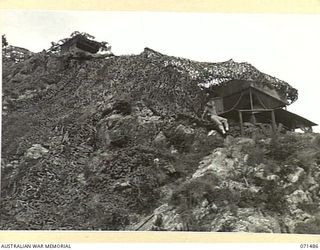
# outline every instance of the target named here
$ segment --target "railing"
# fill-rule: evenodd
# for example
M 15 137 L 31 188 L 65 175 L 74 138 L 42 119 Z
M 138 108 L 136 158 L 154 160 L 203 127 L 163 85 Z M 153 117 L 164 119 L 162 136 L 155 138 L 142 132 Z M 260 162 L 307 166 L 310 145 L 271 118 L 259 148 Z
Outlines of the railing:
M 270 112 L 271 114 L 272 128 L 273 132 L 276 132 L 277 128 L 276 122 L 274 109 L 253 109 L 249 110 L 238 110 L 239 115 L 240 127 L 241 136 L 245 135 L 244 134 L 243 122 L 243 118 L 242 113 L 250 113 L 252 114 L 254 119 L 254 123 L 255 123 L 255 119 L 254 114 L 256 112 L 262 113 L 260 112 Z

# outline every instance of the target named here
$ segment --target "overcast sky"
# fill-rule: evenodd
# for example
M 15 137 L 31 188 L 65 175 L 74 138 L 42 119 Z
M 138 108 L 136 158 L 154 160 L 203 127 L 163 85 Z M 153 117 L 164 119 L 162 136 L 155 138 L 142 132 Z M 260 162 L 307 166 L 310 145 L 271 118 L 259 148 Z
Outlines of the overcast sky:
M 35 52 L 49 48 L 51 42 L 67 37 L 74 31 L 86 32 L 95 36 L 98 41 L 107 41 L 112 47 L 113 53 L 117 55 L 141 53 L 146 46 L 165 54 L 183 57 L 199 61 L 219 62 L 231 59 L 238 62 L 249 62 L 261 71 L 286 81 L 299 90 L 299 98 L 295 103 L 288 107 L 288 110 L 296 113 L 320 125 L 320 62 L 320 15 L 266 14 L 232 14 L 198 13 L 134 12 L 124 12 L 44 11 L 8 11 L 0 13 L 2 20 L 1 33 L 6 34 L 9 44 L 23 47 Z M 320 132 L 319 126 L 314 130 Z

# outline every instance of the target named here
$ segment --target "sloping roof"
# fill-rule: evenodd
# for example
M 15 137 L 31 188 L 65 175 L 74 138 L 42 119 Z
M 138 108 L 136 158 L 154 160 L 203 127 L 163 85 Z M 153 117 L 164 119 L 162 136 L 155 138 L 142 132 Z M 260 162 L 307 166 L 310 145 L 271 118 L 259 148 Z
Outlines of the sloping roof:
M 80 49 L 93 53 L 97 53 L 99 50 L 101 46 L 100 43 L 93 40 L 91 40 L 84 36 L 84 35 L 79 34 L 73 37 L 72 37 L 60 46 L 63 47 L 67 47 L 73 44 L 77 44 L 75 45 Z
M 275 112 L 275 114 L 277 122 L 283 123 L 286 126 L 290 128 L 294 128 L 294 129 L 302 127 L 310 127 L 319 125 L 307 119 L 296 114 L 283 109 L 276 109 Z
M 280 123 L 284 125 L 285 128 L 290 129 L 295 129 L 303 127 L 310 127 L 319 125 L 307 119 L 296 114 L 283 109 L 274 109 L 276 122 L 278 124 Z M 270 109 L 264 111 L 263 110 L 257 111 L 259 112 L 254 111 L 256 118 L 259 122 L 266 123 L 271 123 Z M 238 120 L 238 111 L 236 110 L 231 110 L 221 114 L 220 115 L 229 119 L 233 119 Z M 248 111 L 247 114 L 250 114 L 250 111 Z
M 218 63 L 200 62 L 195 61 L 178 57 L 168 56 L 148 48 L 145 48 L 143 53 L 148 57 L 156 58 L 163 61 L 166 66 L 174 66 L 178 71 L 187 72 L 190 76 L 192 78 L 198 81 L 200 86 L 208 88 L 214 88 L 214 86 L 222 86 L 232 80 L 245 80 L 252 81 L 276 90 L 289 101 L 287 103 L 292 103 L 297 100 L 298 96 L 297 89 L 294 88 L 286 82 L 277 78 L 261 72 L 250 64 L 245 62 L 239 63 L 232 60 Z

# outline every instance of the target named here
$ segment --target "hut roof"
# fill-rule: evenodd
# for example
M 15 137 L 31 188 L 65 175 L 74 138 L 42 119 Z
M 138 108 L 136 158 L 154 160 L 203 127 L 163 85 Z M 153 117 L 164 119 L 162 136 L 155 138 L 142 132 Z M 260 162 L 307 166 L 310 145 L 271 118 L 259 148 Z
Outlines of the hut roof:
M 99 50 L 101 46 L 99 42 L 92 40 L 88 39 L 88 38 L 81 34 L 77 34 L 69 39 L 64 43 L 60 46 L 63 47 L 61 48 L 70 46 L 75 43 L 78 48 L 91 53 L 97 53 Z
M 276 121 L 279 123 L 283 124 L 285 128 L 290 129 L 297 129 L 299 128 L 316 126 L 319 125 L 305 118 L 294 113 L 293 113 L 281 108 L 278 109 L 274 109 Z M 259 122 L 264 122 L 268 123 L 271 122 L 271 118 L 269 113 L 265 111 L 271 111 L 269 110 L 261 110 L 261 112 L 255 112 L 255 116 L 261 121 Z M 238 119 L 238 111 L 234 110 L 229 111 L 222 114 L 221 115 L 227 118 Z

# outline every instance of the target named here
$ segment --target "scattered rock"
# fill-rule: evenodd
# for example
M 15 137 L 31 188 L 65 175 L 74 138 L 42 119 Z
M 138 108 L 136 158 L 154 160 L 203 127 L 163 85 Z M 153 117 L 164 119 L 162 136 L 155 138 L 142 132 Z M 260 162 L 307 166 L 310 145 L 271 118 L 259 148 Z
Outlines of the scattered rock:
M 131 188 L 132 186 L 129 181 L 125 181 L 127 182 L 121 182 L 123 183 L 118 182 L 114 185 L 113 189 L 115 190 L 113 191 L 120 191 L 124 190 L 128 188 Z
M 39 144 L 33 144 L 32 147 L 27 150 L 26 155 L 27 158 L 38 159 L 42 157 L 50 151 Z
M 112 115 L 106 118 L 105 121 L 108 128 L 108 129 L 112 129 L 118 122 L 122 120 L 123 116 L 120 114 L 112 114 Z
M 240 138 L 235 142 L 239 145 L 255 145 L 255 141 L 251 138 Z
M 199 168 L 192 176 L 192 178 L 198 178 L 204 175 L 209 172 L 213 172 L 219 179 L 226 179 L 233 172 L 234 172 L 235 168 L 234 164 L 235 164 L 234 160 L 232 159 L 227 158 L 225 151 L 227 150 L 220 148 L 214 150 L 214 152 L 210 155 L 204 158 L 202 162 L 200 164 Z
M 280 233 L 281 231 L 280 226 L 276 218 L 269 216 L 264 216 L 258 211 L 253 208 L 239 208 L 237 211 L 237 215 L 235 215 L 230 212 L 226 212 L 214 219 L 211 224 L 212 226 L 212 231 L 227 232 L 244 232 L 267 233 Z
M 169 143 L 166 137 L 162 131 L 160 131 L 157 135 L 153 141 L 153 142 L 155 146 L 160 148 L 164 148 L 168 147 Z
M 271 181 L 277 181 L 281 178 L 277 175 L 273 174 L 266 176 L 266 180 Z
M 297 167 L 295 172 L 291 174 L 288 175 L 288 178 L 289 182 L 294 183 L 298 182 L 302 177 L 305 173 L 304 169 L 299 167 Z
M 169 164 L 170 165 L 164 165 L 163 167 L 167 174 L 170 175 L 177 173 L 177 172 L 173 165 Z
M 77 177 L 77 179 L 81 184 L 86 185 L 87 184 L 85 176 L 82 172 L 81 175 L 80 173 Z
M 310 203 L 312 201 L 308 193 L 302 190 L 296 190 L 291 194 L 287 196 L 287 200 L 289 203 L 290 204 L 294 205 Z
M 193 136 L 194 134 L 194 129 L 191 128 L 181 124 L 177 126 L 175 130 L 176 133 L 179 134 L 184 135 L 185 137 L 189 137 L 188 138 Z

